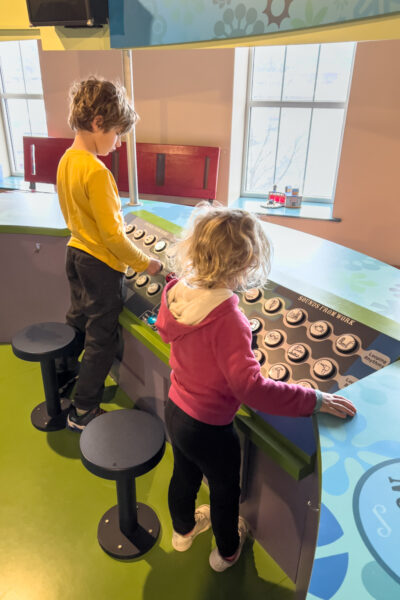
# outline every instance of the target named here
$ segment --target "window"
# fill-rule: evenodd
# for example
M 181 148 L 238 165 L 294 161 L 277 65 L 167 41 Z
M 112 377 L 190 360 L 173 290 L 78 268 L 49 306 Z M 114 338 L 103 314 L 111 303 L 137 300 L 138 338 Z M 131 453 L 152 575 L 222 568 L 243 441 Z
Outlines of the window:
M 265 196 L 275 183 L 279 192 L 284 190 L 286 186 L 298 187 L 304 199 L 333 202 L 335 184 L 351 78 L 355 43 L 336 43 L 284 46 L 258 47 L 252 50 L 247 105 L 247 122 L 245 144 L 244 174 L 242 180 L 242 196 Z
M 12 175 L 23 175 L 24 168 L 23 151 L 23 135 L 47 135 L 47 129 L 39 60 L 37 40 L 20 41 L 0 42 L 0 94 L 2 114 L 6 132 L 10 167 Z

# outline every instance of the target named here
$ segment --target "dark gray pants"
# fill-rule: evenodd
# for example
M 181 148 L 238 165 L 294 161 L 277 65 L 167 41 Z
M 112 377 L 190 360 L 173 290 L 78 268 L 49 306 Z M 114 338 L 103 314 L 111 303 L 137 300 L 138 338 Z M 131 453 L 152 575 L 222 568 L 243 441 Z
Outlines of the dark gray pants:
M 70 286 L 71 304 L 66 316 L 66 322 L 76 330 L 76 347 L 74 353 L 76 357 L 85 349 L 80 368 L 78 381 L 75 392 L 74 403 L 77 408 L 84 410 L 90 410 L 100 403 L 104 387 L 104 382 L 114 360 L 118 347 L 119 333 L 118 318 L 123 306 L 122 295 L 122 284 L 123 274 L 111 268 L 103 262 L 84 252 L 72 247 L 67 247 L 66 271 Z

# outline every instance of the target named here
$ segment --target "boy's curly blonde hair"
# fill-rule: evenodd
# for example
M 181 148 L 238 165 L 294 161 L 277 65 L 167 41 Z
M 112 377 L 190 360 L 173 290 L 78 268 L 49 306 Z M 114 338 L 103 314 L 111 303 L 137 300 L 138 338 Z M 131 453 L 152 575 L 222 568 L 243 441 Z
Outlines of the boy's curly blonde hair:
M 113 83 L 109 81 L 92 76 L 85 80 L 74 83 L 71 88 L 69 93 L 70 103 L 68 122 L 70 126 L 74 131 L 83 130 L 92 131 L 92 120 L 99 115 L 102 119 L 101 129 L 106 132 L 113 128 L 119 129 L 121 135 L 126 134 L 133 126 L 138 119 L 138 116 L 129 102 L 127 97 L 125 88 L 118 83 Z
M 192 216 L 192 224 L 173 248 L 170 257 L 172 267 L 178 277 L 183 278 L 191 285 L 206 288 L 227 287 L 233 290 L 242 291 L 254 287 L 264 286 L 267 282 L 270 269 L 271 245 L 258 219 L 247 211 L 219 206 L 205 206 L 201 203 L 195 210 Z

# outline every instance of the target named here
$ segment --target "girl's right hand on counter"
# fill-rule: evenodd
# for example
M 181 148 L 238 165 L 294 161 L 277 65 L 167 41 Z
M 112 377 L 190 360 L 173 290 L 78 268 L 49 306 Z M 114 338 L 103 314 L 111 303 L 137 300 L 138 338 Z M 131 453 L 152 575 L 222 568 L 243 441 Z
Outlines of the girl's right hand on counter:
M 322 404 L 320 408 L 319 412 L 323 413 L 327 413 L 343 419 L 349 416 L 354 416 L 357 412 L 356 408 L 353 403 L 349 400 L 341 396 L 334 394 L 327 393 L 323 393 Z

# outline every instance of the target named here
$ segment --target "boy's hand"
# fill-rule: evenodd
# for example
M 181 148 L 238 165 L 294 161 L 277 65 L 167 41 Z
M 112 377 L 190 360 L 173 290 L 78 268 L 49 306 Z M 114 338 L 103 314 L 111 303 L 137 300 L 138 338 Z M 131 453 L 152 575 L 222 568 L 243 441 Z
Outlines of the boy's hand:
M 327 393 L 323 393 L 322 405 L 319 412 L 328 413 L 343 419 L 347 416 L 353 416 L 357 413 L 356 408 L 351 401 L 341 396 L 334 394 Z
M 162 270 L 163 266 L 163 265 L 159 260 L 155 259 L 150 259 L 150 262 L 145 272 L 146 272 L 150 275 L 154 275 L 158 273 Z

